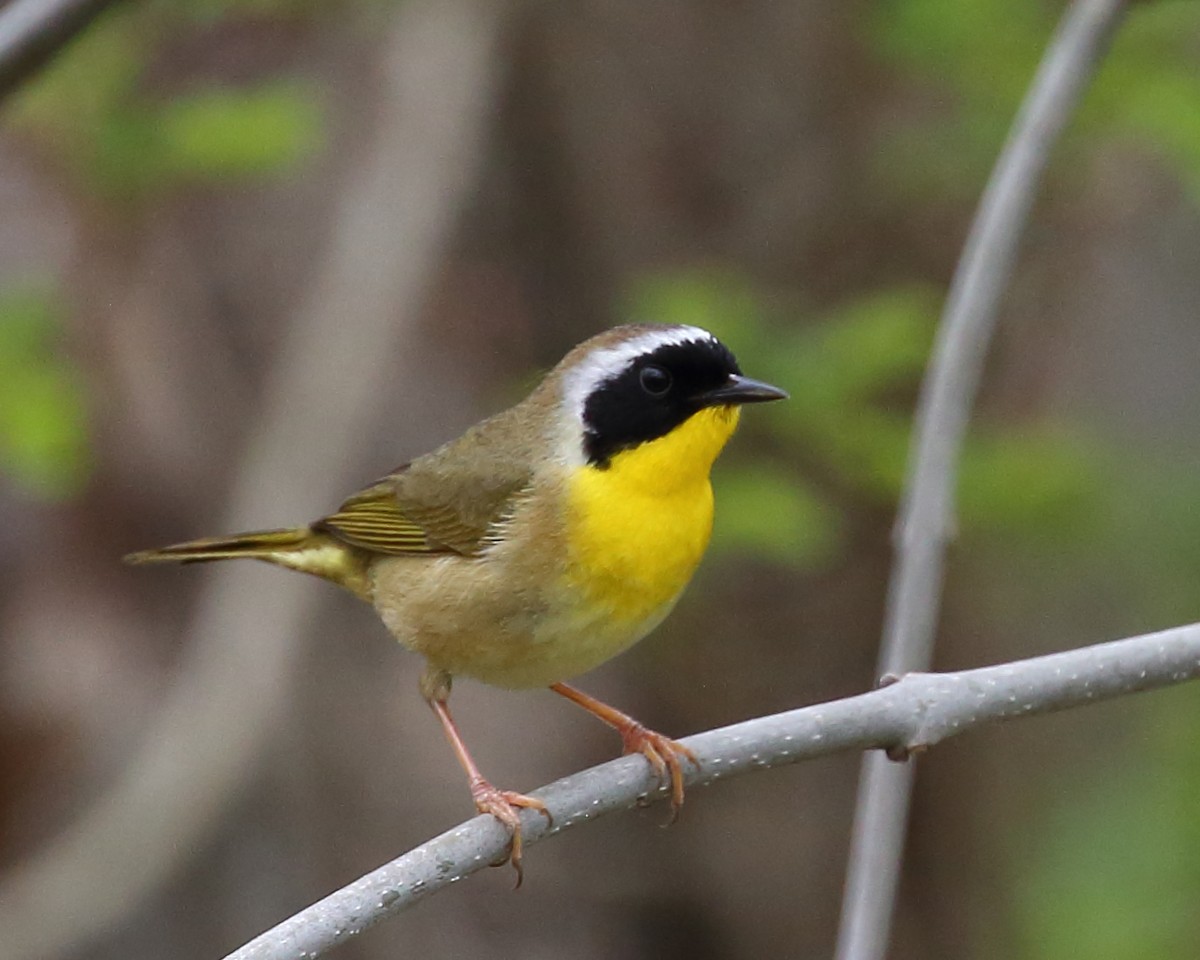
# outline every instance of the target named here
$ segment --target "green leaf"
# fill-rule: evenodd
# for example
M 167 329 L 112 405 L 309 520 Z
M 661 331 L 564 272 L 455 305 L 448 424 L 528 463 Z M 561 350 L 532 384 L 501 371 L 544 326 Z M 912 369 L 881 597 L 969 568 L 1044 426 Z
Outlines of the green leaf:
M 86 479 L 90 464 L 82 379 L 60 348 L 60 316 L 49 294 L 29 289 L 0 292 L 0 469 L 30 494 L 51 498 L 66 497 L 78 491 Z
M 854 300 L 832 314 L 785 350 L 775 352 L 770 365 L 793 367 L 794 395 L 804 404 L 821 408 L 869 400 L 892 388 L 916 383 L 928 356 L 937 317 L 937 298 L 928 287 L 913 286 L 882 291 Z
M 760 463 L 719 465 L 714 480 L 718 500 L 714 530 L 713 549 L 748 553 L 798 568 L 810 569 L 828 562 L 837 550 L 839 533 L 837 512 L 805 486 L 790 472 Z
M 1179 843 L 1187 833 L 1187 820 L 1200 816 L 1195 800 L 1183 805 L 1171 794 L 1169 772 L 1152 768 L 1124 772 L 1073 794 L 1071 805 L 1042 825 L 1033 863 L 1021 863 L 1017 884 L 1018 898 L 1016 915 L 1025 949 L 1021 955 L 1036 960 L 1059 960 L 1064 957 L 1086 957 L 1090 960 L 1182 960 L 1195 956 L 1195 906 L 1200 890 L 1190 860 L 1200 852 Z
M 945 0 L 890 0 L 875 7 L 871 30 L 876 50 L 916 84 L 931 87 L 924 110 L 915 111 L 883 142 L 874 166 L 878 185 L 905 209 L 918 195 L 943 204 L 952 196 L 962 200 L 978 192 L 1052 33 L 1051 9 L 1036 0 L 978 0 L 968 5 Z M 1200 202 L 1200 112 L 1194 107 L 1200 94 L 1200 72 L 1195 59 L 1194 39 L 1200 29 L 1200 11 L 1194 3 L 1141 4 L 1123 24 L 1054 161 L 1054 169 L 1068 171 L 1064 186 L 1080 185 L 1078 150 L 1084 146 L 1094 156 L 1097 139 L 1122 140 L 1159 156 L 1188 189 L 1194 201 Z
M 115 10 L 106 15 L 69 46 L 37 78 L 14 97 L 12 117 L 15 125 L 42 142 L 76 178 L 92 187 L 102 187 L 111 163 L 103 140 L 113 137 L 112 125 L 129 125 L 128 107 L 144 65 L 144 48 L 153 31 L 139 28 L 139 21 L 126 10 Z M 139 153 L 129 153 L 128 158 L 138 170 Z
M 110 201 L 128 205 L 145 201 L 178 184 L 263 176 L 291 171 L 319 146 L 322 116 L 313 94 L 297 84 L 275 81 L 252 89 L 204 88 L 157 101 L 149 95 L 141 82 L 147 64 L 153 62 L 168 39 L 194 26 L 196 16 L 203 16 L 199 5 L 159 3 L 111 12 L 65 50 L 48 71 L 17 98 L 14 114 L 17 123 L 36 139 L 86 188 Z M 289 15 L 304 8 L 306 0 L 280 0 L 278 5 L 243 0 L 228 5 L 247 15 Z
M 978 433 L 968 437 L 959 471 L 959 514 L 964 527 L 1008 534 L 1018 532 L 1044 539 L 1077 539 L 1090 528 L 1100 503 L 1102 469 L 1098 455 L 1083 442 L 1082 438 L 1065 430 L 1043 427 L 1033 430 Z
M 165 168 L 172 174 L 191 179 L 215 179 L 261 175 L 290 170 L 315 150 L 320 140 L 320 114 L 311 97 L 295 86 L 274 84 L 253 91 L 231 90 L 210 90 L 175 99 L 163 108 L 158 121 Z

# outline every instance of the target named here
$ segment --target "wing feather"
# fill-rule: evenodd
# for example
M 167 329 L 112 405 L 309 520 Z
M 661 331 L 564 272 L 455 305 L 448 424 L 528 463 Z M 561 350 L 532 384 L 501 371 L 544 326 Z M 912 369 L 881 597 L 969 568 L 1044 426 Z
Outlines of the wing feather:
M 415 498 L 405 498 L 397 489 L 391 477 L 354 495 L 342 504 L 338 510 L 312 524 L 313 528 L 328 533 L 349 544 L 374 553 L 399 556 L 450 553 L 473 556 L 494 539 L 495 525 L 508 517 L 514 491 L 507 496 L 496 497 L 488 517 L 468 517 L 451 505 L 423 502 Z
M 405 515 L 390 484 L 380 483 L 356 494 L 343 503 L 336 512 L 316 522 L 313 526 L 325 531 L 350 544 L 372 552 L 393 555 L 424 554 L 448 551 L 448 547 L 431 539 L 428 530 L 420 523 Z
M 401 468 L 349 498 L 337 511 L 312 525 L 358 548 L 385 555 L 425 555 L 445 552 L 475 557 L 496 540 L 518 501 L 530 491 L 539 446 L 546 442 L 541 432 L 529 425 L 540 422 L 541 413 L 530 406 L 536 396 L 467 430 L 461 437 Z

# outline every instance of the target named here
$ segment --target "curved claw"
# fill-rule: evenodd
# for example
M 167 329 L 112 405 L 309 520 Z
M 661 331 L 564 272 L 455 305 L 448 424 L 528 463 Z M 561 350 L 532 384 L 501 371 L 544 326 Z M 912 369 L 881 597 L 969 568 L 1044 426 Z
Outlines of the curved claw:
M 628 715 L 563 682 L 551 684 L 550 689 L 587 710 L 618 732 L 622 739 L 625 754 L 638 753 L 645 757 L 661 780 L 669 779 L 671 791 L 671 815 L 668 824 L 676 819 L 684 798 L 684 778 L 683 761 L 689 761 L 699 769 L 699 758 L 691 749 L 663 735 L 649 729 Z
M 645 757 L 661 780 L 669 781 L 671 789 L 671 814 L 667 824 L 674 822 L 684 801 L 684 778 L 683 761 L 689 761 L 698 768 L 699 760 L 694 751 L 674 740 L 647 728 L 640 723 L 634 722 L 620 729 L 625 754 L 639 753 Z
M 501 865 L 505 862 L 511 863 L 516 872 L 517 877 L 514 889 L 519 888 L 523 881 L 522 854 L 523 844 L 522 833 L 518 808 L 534 809 L 543 814 L 552 826 L 553 820 L 544 802 L 537 798 L 510 791 L 498 789 L 485 780 L 480 779 L 471 782 L 471 794 L 479 813 L 492 815 L 508 829 L 511 837 L 508 856 L 496 865 Z

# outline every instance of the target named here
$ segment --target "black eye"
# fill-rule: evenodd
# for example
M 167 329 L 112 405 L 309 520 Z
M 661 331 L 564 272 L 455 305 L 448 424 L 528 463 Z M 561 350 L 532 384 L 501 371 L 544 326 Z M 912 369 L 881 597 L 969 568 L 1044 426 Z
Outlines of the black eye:
M 672 387 L 673 379 L 669 371 L 659 366 L 653 365 L 647 365 L 641 369 L 639 376 L 641 386 L 647 393 L 654 397 L 664 397 Z

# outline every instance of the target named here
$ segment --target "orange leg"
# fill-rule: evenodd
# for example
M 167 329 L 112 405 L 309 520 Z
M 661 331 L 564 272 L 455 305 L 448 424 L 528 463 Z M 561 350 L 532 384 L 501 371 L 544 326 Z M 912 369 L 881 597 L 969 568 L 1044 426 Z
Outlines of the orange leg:
M 621 737 L 625 754 L 641 753 L 662 780 L 669 778 L 671 789 L 671 822 L 675 819 L 684 800 L 684 780 L 683 761 L 688 761 L 699 768 L 699 760 L 693 751 L 681 744 L 648 728 L 628 715 L 565 683 L 560 682 L 551 685 L 550 689 L 579 705 L 616 730 Z
M 423 694 L 439 720 L 460 764 L 467 774 L 472 797 L 478 812 L 495 816 L 511 833 L 511 842 L 508 860 L 517 872 L 516 887 L 520 887 L 523 879 L 522 858 L 522 834 L 518 808 L 532 808 L 542 813 L 550 820 L 550 814 L 542 800 L 515 792 L 498 789 L 485 779 L 471 756 L 448 709 L 449 676 L 431 671 L 423 675 L 421 685 Z

